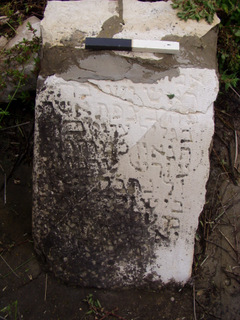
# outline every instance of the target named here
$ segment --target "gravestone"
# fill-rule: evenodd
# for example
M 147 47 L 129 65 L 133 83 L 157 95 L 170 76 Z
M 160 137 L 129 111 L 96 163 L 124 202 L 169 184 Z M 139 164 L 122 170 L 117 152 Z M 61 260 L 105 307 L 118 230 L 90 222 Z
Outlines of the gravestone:
M 79 285 L 103 288 L 153 284 L 162 285 L 172 281 L 183 284 L 191 278 L 195 233 L 205 200 L 205 187 L 209 173 L 209 149 L 214 129 L 213 104 L 218 92 L 218 82 L 216 70 L 217 17 L 211 25 L 204 21 L 179 21 L 169 2 L 143 2 L 132 0 L 115 1 L 99 0 L 84 0 L 80 1 L 49 1 L 42 24 L 43 50 L 36 102 L 36 115 L 34 161 L 34 181 L 33 232 L 36 249 L 54 274 L 65 281 Z M 84 45 L 85 37 L 96 37 L 178 41 L 181 49 L 176 55 L 142 52 L 85 50 Z

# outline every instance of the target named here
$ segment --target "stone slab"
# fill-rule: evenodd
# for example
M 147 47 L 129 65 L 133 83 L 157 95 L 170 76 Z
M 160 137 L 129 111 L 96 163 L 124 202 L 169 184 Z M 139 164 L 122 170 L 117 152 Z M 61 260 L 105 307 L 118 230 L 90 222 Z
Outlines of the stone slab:
M 104 23 L 115 16 L 118 16 L 118 3 L 114 1 L 109 1 L 85 0 L 83 1 L 65 1 L 61 2 L 57 1 L 48 2 L 45 10 L 44 17 L 41 24 L 42 28 L 43 44 L 56 45 L 62 45 L 67 44 L 74 38 L 78 39 L 80 45 L 87 35 L 93 37 L 98 35 L 101 31 Z M 72 24 L 68 24 L 70 20 Z
M 35 142 L 35 210 L 35 235 L 54 272 L 67 280 L 87 286 L 109 287 L 146 284 L 149 280 L 166 283 L 172 280 L 185 283 L 191 275 L 195 231 L 198 224 L 198 218 L 205 200 L 205 185 L 208 177 L 209 167 L 208 150 L 213 132 L 213 111 L 212 104 L 216 96 L 212 94 L 201 112 L 183 113 L 166 110 L 166 106 L 172 105 L 172 99 L 165 97 L 174 84 L 166 77 L 161 84 L 165 90 L 159 93 L 155 84 L 147 90 L 152 98 L 139 94 L 139 84 L 128 83 L 131 93 L 127 98 L 116 94 L 122 87 L 122 82 L 105 82 L 103 91 L 102 81 L 82 84 L 53 76 L 48 78 L 37 100 Z M 212 82 L 216 84 L 216 76 L 214 71 L 205 70 Z M 174 79 L 182 87 L 187 87 L 183 77 Z M 199 92 L 205 82 L 203 75 L 198 80 Z M 184 93 L 180 98 L 182 105 L 187 105 Z M 115 94 L 108 94 L 112 85 L 116 89 Z M 188 70 L 193 76 L 197 70 Z M 165 108 L 161 108 L 161 100 Z
M 194 32 L 175 17 L 176 13 L 167 2 L 146 3 L 131 0 L 127 1 L 84 0 L 77 2 L 63 2 L 53 1 L 48 4 L 42 25 L 43 37 L 43 53 L 42 70 L 39 80 L 36 104 L 36 117 L 34 159 L 34 182 L 33 231 L 36 250 L 45 260 L 52 271 L 65 281 L 79 285 L 105 288 L 154 284 L 161 285 L 172 281 L 183 284 L 191 277 L 195 232 L 198 225 L 198 218 L 205 201 L 205 187 L 209 172 L 209 149 L 214 129 L 213 114 L 213 104 L 218 92 L 218 81 L 216 73 L 216 19 L 212 26 L 194 22 Z M 172 37 L 180 42 L 181 51 L 176 55 L 146 55 L 121 52 L 90 52 L 83 49 L 85 36 L 101 36 L 149 39 Z M 83 14 L 83 19 L 79 19 L 79 13 L 89 12 L 89 19 Z M 93 22 L 92 11 L 96 17 Z M 169 18 L 160 19 L 169 14 Z M 133 28 L 133 16 L 136 24 Z M 71 24 L 67 23 L 71 16 Z M 139 24 L 138 19 L 145 23 Z
M 201 37 L 204 35 L 220 22 L 216 14 L 211 25 L 204 20 L 196 21 L 191 19 L 186 22 L 177 18 L 177 10 L 173 10 L 171 6 L 171 1 L 163 2 L 138 2 L 136 6 L 136 0 L 123 0 L 123 19 L 124 23 L 122 32 L 118 33 L 115 37 L 126 37 L 135 38 L 140 34 L 142 39 L 158 40 L 170 35 L 173 35 L 181 37 L 186 36 L 194 36 Z M 137 31 L 136 30 L 136 25 L 138 26 Z

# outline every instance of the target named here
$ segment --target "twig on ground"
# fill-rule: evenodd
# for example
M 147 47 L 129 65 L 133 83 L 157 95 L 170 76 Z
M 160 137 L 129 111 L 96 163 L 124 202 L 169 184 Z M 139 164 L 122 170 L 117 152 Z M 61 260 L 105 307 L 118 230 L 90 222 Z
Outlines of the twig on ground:
M 196 301 L 200 307 L 204 310 L 204 314 L 205 313 L 208 315 L 217 319 L 222 319 L 222 317 L 219 317 L 210 312 L 206 310 L 204 306 L 196 299 Z
M 235 131 L 235 130 L 230 123 L 226 121 L 220 116 L 218 110 L 216 113 L 217 116 L 223 123 L 225 125 L 232 130 Z
M 205 262 L 206 262 L 209 257 L 209 256 L 208 254 L 202 262 L 201 261 L 200 267 L 202 267 Z
M 86 314 L 91 314 L 91 313 L 95 315 L 95 319 L 98 320 L 103 320 L 109 318 L 107 317 L 112 317 L 116 318 L 120 320 L 128 320 L 124 318 L 115 313 L 118 309 L 117 307 L 111 311 L 108 311 L 103 308 L 100 303 L 99 300 L 94 301 L 92 295 L 88 295 L 87 299 L 82 300 L 87 303 L 90 309 L 90 311 Z
M 226 169 L 224 165 L 218 155 L 215 149 L 213 147 L 213 151 L 217 158 L 223 169 L 225 174 L 227 174 L 230 179 L 229 174 L 229 173 Z
M 229 145 L 216 131 L 215 135 L 224 145 L 227 149 Z
M 195 288 L 195 282 L 193 282 L 193 308 L 194 320 L 197 320 L 196 313 L 196 303 Z
M 210 221 L 213 219 L 212 214 L 212 208 L 216 208 L 216 194 L 218 198 L 219 201 L 219 195 L 218 197 L 217 192 L 219 189 L 219 180 L 221 183 L 221 179 L 222 177 L 228 175 L 226 176 L 230 179 L 228 172 L 221 172 L 217 177 L 213 193 L 211 200 L 208 202 L 210 202 L 209 209 L 207 210 L 205 210 L 205 216 L 203 219 L 203 226 L 204 232 L 203 230 L 204 238 L 207 239 L 208 239 L 208 235 L 210 231 L 210 227 L 212 231 L 213 231 L 218 224 L 218 222 L 221 216 L 225 213 L 226 209 L 225 210 L 220 216 L 215 219 L 216 220 Z M 214 222 L 214 226 L 212 228 L 211 224 L 213 224 Z M 209 223 L 206 222 L 209 221 Z M 221 204 L 223 207 L 222 203 Z M 207 248 L 207 243 L 206 246 Z
M 219 228 L 218 230 L 227 242 L 233 250 L 235 253 L 236 255 L 237 251 L 235 247 L 234 247 L 230 241 L 223 233 Z
M 232 266 L 231 269 L 234 270 L 240 268 L 240 265 L 236 265 L 238 266 Z
M 234 226 L 233 224 L 235 238 L 236 252 L 238 264 L 240 264 L 239 253 L 240 255 L 239 249 L 239 245 L 237 233 L 238 235 L 238 233 L 235 221 L 235 216 L 234 218 Z
M 238 192 L 237 192 L 223 204 L 219 196 L 218 195 L 218 200 L 220 204 L 223 211 L 223 212 L 218 215 L 214 220 L 213 223 L 214 221 L 214 227 L 213 225 L 212 231 L 214 231 L 214 230 L 218 225 L 218 223 L 221 217 L 225 214 L 227 214 L 227 210 L 231 209 L 233 206 L 233 201 L 232 201 L 238 194 Z M 227 207 L 227 205 L 230 201 L 230 203 Z
M 47 286 L 48 274 L 46 274 L 45 281 L 45 288 L 44 297 L 44 301 L 46 301 L 47 297 Z
M 222 110 L 215 108 L 216 112 L 221 113 L 231 118 L 232 118 L 232 115 L 228 113 L 224 110 Z
M 2 256 L 1 254 L 0 256 L 3 261 L 8 267 L 11 271 L 16 277 L 20 278 L 16 273 L 7 262 Z
M 16 33 L 14 34 L 18 34 L 15 28 L 7 21 L 6 20 L 6 24 Z
M 229 160 L 230 173 L 230 175 L 232 179 L 233 184 L 237 186 L 238 186 L 238 183 L 235 170 L 233 169 L 235 169 L 234 165 L 234 161 L 232 155 L 231 148 L 232 150 L 231 145 L 230 143 L 230 147 L 227 147 L 228 154 Z M 235 130 L 234 131 L 235 133 Z
M 0 131 L 4 131 L 18 127 L 26 125 L 32 123 L 29 121 L 27 122 L 26 122 L 19 124 L 15 125 L 5 128 L 1 128 Z
M 229 144 L 222 139 L 219 134 L 215 133 L 215 134 L 224 145 L 226 147 L 228 155 L 229 163 L 229 168 L 230 172 L 228 172 L 228 175 L 231 176 L 232 180 L 234 184 L 234 185 L 238 185 L 235 175 L 234 168 L 234 162 L 232 158 L 231 145 L 229 147 Z M 227 171 L 224 164 L 221 160 L 217 154 L 217 153 L 213 147 L 213 150 L 216 156 L 224 171 L 227 172 Z M 235 129 L 233 129 L 233 130 L 235 134 Z
M 238 137 L 236 129 L 235 132 L 235 154 L 234 167 L 237 171 L 238 170 L 237 166 L 238 152 Z
M 34 259 L 34 256 L 31 257 L 31 258 L 21 264 L 16 268 L 13 270 L 16 271 L 17 270 L 28 263 L 29 262 Z M 10 272 L 6 274 L 1 278 L 3 279 L 9 276 L 12 272 Z
M 227 253 L 228 253 L 228 250 L 227 250 L 220 245 L 210 240 L 206 239 L 203 240 L 207 242 L 208 242 L 212 244 L 213 244 Z
M 217 177 L 214 189 L 213 197 L 212 198 L 211 205 L 214 206 L 214 197 L 217 192 L 219 188 L 218 186 L 219 180 L 221 184 L 221 182 L 220 178 L 225 175 L 227 175 L 229 177 L 227 172 L 221 172 Z
M 3 168 L 1 164 L 0 163 L 0 167 L 4 175 L 4 184 L 3 189 L 4 189 L 3 193 L 3 197 L 4 205 L 6 205 L 6 182 L 7 182 L 5 170 Z
M 232 278 L 240 284 L 240 275 L 234 272 L 227 270 L 223 268 L 222 267 L 223 272 L 230 276 Z
M 107 318 L 109 316 L 115 317 L 116 318 L 120 320 L 126 320 L 126 319 L 114 313 L 119 309 L 117 308 L 114 309 L 114 310 L 110 312 L 106 311 L 104 311 L 105 315 L 98 320 L 103 320 Z
M 233 257 L 231 255 L 228 250 L 224 248 L 218 244 L 214 242 L 207 239 L 204 239 L 204 241 L 205 241 L 212 244 L 226 252 L 230 257 L 231 259 L 237 263 L 239 262 Z
M 229 171 L 231 172 L 228 172 L 229 178 L 230 176 L 232 180 L 234 184 L 234 185 L 238 185 L 238 182 L 235 176 L 235 171 L 234 162 L 232 158 L 231 145 L 229 147 L 229 144 L 223 140 L 219 134 L 217 133 L 214 134 L 216 135 L 225 146 L 228 152 L 229 166 Z M 217 111 L 216 114 L 221 121 L 222 121 L 224 125 L 231 129 L 234 133 L 234 135 L 236 131 L 234 127 L 228 122 L 219 115 Z M 219 157 L 216 152 L 214 148 L 213 149 L 213 150 L 216 156 L 224 171 L 227 172 L 227 171 L 224 164 Z
M 235 94 L 240 98 L 240 96 L 238 92 L 230 85 L 230 87 Z
M 116 308 L 110 312 L 104 310 L 105 315 L 98 320 L 103 320 L 107 318 L 108 316 L 112 316 L 117 318 L 121 320 L 127 320 L 125 319 L 120 316 L 114 313 L 119 309 L 117 308 Z
M 7 199 L 6 200 L 7 188 L 7 180 L 6 173 L 4 173 L 4 205 L 6 205 Z

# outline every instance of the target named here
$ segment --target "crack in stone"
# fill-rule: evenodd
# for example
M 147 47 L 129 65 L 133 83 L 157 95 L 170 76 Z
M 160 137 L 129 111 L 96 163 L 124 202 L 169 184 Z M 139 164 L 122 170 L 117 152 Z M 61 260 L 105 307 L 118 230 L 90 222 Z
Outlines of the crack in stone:
M 212 106 L 212 103 L 207 107 L 206 112 L 200 111 L 199 110 L 192 112 L 191 111 L 187 112 L 181 112 L 178 110 L 169 110 L 166 108 L 162 108 L 156 109 L 155 107 L 147 105 L 144 104 L 142 99 L 139 95 L 138 98 L 141 100 L 142 104 L 138 104 L 129 100 L 121 98 L 122 97 L 113 94 L 109 92 L 106 92 L 100 88 L 97 84 L 93 82 L 89 79 L 90 80 L 86 81 L 88 83 L 98 90 L 104 94 L 112 96 L 112 97 L 120 100 L 126 102 L 131 103 L 131 104 L 140 108 L 142 107 L 153 110 L 159 111 L 163 111 L 180 114 L 181 115 L 190 115 L 207 114 L 209 110 Z
M 125 24 L 123 18 L 123 0 L 118 0 L 118 7 L 119 17 L 122 21 L 123 24 Z

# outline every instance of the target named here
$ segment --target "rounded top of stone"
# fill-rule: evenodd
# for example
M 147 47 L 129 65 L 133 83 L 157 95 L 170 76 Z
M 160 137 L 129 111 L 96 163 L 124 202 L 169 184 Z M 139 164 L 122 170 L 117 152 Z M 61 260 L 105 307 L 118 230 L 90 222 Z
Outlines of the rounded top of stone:
M 84 41 L 86 37 L 102 37 L 117 38 L 160 40 L 169 35 L 181 37 L 186 36 L 193 36 L 202 37 L 215 26 L 220 22 L 216 15 L 211 25 L 203 20 L 199 22 L 192 20 L 182 21 L 176 16 L 177 11 L 171 8 L 171 1 L 165 2 L 142 2 L 134 0 L 84 0 L 80 1 L 54 1 L 48 2 L 45 12 L 44 18 L 41 23 L 42 29 L 43 44 L 49 44 L 50 46 L 69 45 L 84 48 Z

